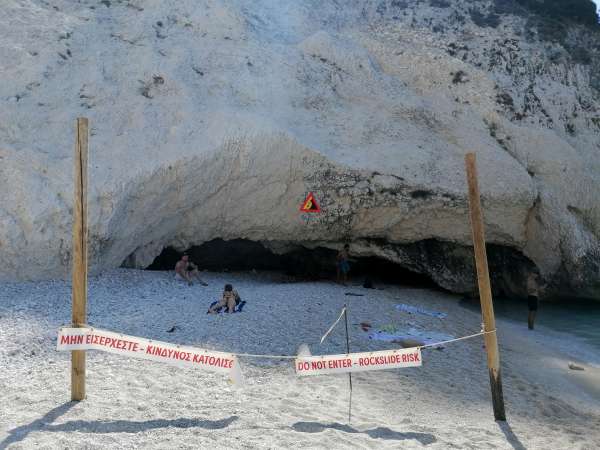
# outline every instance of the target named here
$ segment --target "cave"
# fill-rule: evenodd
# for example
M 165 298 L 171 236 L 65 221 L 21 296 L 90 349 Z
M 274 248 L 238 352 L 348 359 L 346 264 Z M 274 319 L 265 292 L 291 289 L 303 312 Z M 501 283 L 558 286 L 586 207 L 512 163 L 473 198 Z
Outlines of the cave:
M 309 248 L 298 246 L 283 254 L 277 254 L 267 248 L 259 242 L 242 239 L 225 240 L 215 239 L 198 246 L 193 246 L 183 252 L 167 246 L 146 269 L 151 270 L 172 270 L 184 252 L 188 254 L 191 261 L 198 265 L 201 270 L 218 271 L 275 271 L 298 280 L 315 280 L 336 279 L 336 259 L 337 251 L 323 247 Z M 362 284 L 368 278 L 375 286 L 379 283 L 406 285 L 405 286 L 440 289 L 428 276 L 409 270 L 401 265 L 382 258 L 371 256 L 369 257 L 352 257 L 350 277 L 353 284 Z
M 381 283 L 442 290 L 460 294 L 473 298 L 478 297 L 475 266 L 472 247 L 431 239 L 405 244 L 394 244 L 378 239 L 362 240 L 373 248 L 385 249 L 388 254 L 395 254 L 396 262 L 377 256 L 352 256 L 350 278 L 353 285 L 362 285 L 367 278 L 376 286 Z M 336 250 L 324 247 L 308 248 L 299 244 L 286 246 L 286 252 L 276 253 L 260 242 L 243 239 L 224 240 L 214 239 L 201 245 L 189 247 L 185 252 L 200 269 L 219 272 L 260 270 L 277 272 L 291 280 L 334 280 L 336 275 Z M 525 288 L 527 274 L 535 268 L 535 264 L 515 248 L 488 243 L 487 250 L 491 285 L 494 298 L 523 298 L 527 296 Z M 172 270 L 184 252 L 166 246 L 146 270 Z

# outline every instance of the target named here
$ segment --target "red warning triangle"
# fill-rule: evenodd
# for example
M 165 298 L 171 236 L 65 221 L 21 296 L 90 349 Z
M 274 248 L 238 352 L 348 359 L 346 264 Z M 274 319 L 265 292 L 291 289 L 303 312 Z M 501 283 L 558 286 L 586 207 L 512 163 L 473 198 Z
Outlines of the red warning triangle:
M 300 209 L 301 212 L 310 213 L 316 213 L 321 212 L 321 209 L 313 193 L 311 192 L 310 192 L 307 197 L 304 201 Z

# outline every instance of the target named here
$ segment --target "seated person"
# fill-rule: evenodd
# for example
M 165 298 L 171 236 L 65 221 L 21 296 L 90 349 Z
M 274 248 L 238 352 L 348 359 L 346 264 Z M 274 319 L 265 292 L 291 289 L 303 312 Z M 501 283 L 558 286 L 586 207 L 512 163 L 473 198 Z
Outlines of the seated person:
M 196 277 L 200 283 L 204 286 L 208 286 L 208 284 L 201 280 L 199 274 L 198 267 L 193 263 L 189 261 L 188 255 L 184 254 L 178 262 L 177 262 L 175 267 L 176 277 L 188 282 L 189 285 L 193 285 L 192 278 Z
M 233 288 L 231 284 L 225 284 L 223 295 L 220 301 L 219 301 L 209 308 L 208 313 L 217 313 L 221 308 L 226 307 L 229 313 L 235 312 L 236 304 L 240 301 L 240 297 L 238 293 Z

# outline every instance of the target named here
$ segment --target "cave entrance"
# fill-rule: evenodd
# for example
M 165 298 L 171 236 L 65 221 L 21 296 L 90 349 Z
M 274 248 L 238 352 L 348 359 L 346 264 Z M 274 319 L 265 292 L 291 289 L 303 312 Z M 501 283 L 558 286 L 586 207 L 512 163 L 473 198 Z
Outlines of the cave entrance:
M 336 250 L 320 247 L 312 249 L 300 246 L 282 254 L 277 254 L 258 242 L 241 239 L 228 240 L 216 239 L 197 246 L 193 246 L 185 251 L 193 262 L 202 270 L 217 271 L 248 271 L 252 270 L 275 271 L 299 280 L 311 280 L 334 279 L 336 274 Z M 362 284 L 367 278 L 373 282 L 376 287 L 378 283 L 408 285 L 406 286 L 440 289 L 428 276 L 408 270 L 400 265 L 378 257 L 359 257 L 352 260 L 350 277 L 352 284 Z M 151 270 L 172 270 L 183 253 L 167 246 L 146 269 Z

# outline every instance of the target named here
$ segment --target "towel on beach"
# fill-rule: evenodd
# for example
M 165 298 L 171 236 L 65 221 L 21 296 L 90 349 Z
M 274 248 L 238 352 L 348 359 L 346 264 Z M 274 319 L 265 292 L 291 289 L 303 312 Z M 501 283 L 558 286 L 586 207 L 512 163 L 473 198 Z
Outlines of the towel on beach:
M 420 342 L 424 345 L 430 345 L 435 343 L 453 339 L 455 337 L 437 332 L 430 332 L 413 328 L 406 331 L 401 331 L 399 330 L 391 332 L 389 326 L 384 326 L 382 328 L 368 332 L 367 336 L 369 339 L 387 342 L 416 341 Z
M 409 305 L 404 304 L 400 304 L 395 307 L 401 311 L 405 312 L 425 315 L 441 319 L 445 318 L 448 314 L 440 312 L 426 310 L 421 308 Z
M 239 313 L 237 312 L 242 312 L 243 308 L 246 303 L 246 301 L 240 301 L 240 302 L 236 304 L 236 306 L 234 310 L 234 312 Z M 226 312 L 228 308 L 224 307 L 221 307 L 216 310 L 216 313 Z M 209 309 L 218 303 L 218 301 L 215 301 L 210 304 Z

